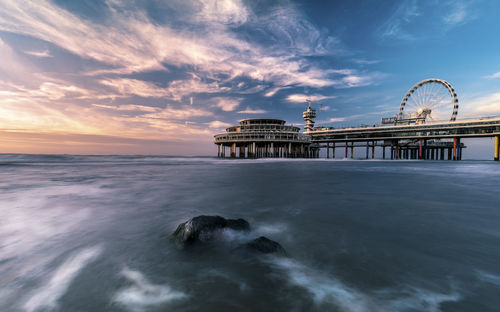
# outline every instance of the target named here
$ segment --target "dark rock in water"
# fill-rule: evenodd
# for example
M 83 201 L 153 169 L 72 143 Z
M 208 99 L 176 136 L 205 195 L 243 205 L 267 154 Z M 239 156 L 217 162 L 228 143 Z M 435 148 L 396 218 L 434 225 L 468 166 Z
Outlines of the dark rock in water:
M 286 252 L 282 246 L 278 243 L 267 238 L 263 236 L 260 237 L 255 239 L 246 244 L 246 246 L 248 249 L 256 251 L 267 254 L 274 253 L 281 255 L 286 256 Z
M 250 224 L 245 219 L 228 219 L 218 216 L 197 216 L 179 225 L 173 234 L 174 239 L 177 244 L 186 245 L 198 242 L 205 242 L 211 240 L 220 231 L 226 228 L 238 231 L 250 231 Z

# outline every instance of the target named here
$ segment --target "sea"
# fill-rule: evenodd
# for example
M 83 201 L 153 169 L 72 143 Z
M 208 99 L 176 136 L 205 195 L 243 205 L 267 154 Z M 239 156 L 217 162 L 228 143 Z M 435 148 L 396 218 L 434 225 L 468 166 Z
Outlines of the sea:
M 35 155 L 0 154 L 0 311 L 70 311 L 353 311 L 500 311 L 500 164 L 492 161 L 433 161 L 313 159 L 220 159 L 208 157 Z M 250 232 L 222 231 L 210 242 L 179 249 L 171 235 L 179 224 L 199 215 L 217 215 L 227 218 L 243 218 L 251 224 Z M 287 255 L 239 253 L 237 246 L 262 235 L 281 244 Z

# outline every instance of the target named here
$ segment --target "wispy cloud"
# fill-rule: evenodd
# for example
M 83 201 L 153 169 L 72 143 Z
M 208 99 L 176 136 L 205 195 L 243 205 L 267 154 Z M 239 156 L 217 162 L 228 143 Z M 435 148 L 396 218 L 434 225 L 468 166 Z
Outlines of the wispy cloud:
M 223 98 L 217 97 L 219 98 L 215 98 L 215 99 L 217 102 L 216 106 L 224 111 L 234 111 L 239 105 L 242 99 L 240 98 Z
M 64 9 L 53 1 L 0 0 L 0 31 L 9 35 L 3 39 L 20 35 L 32 41 L 26 48 L 12 47 L 0 39 L 0 128 L 18 131 L 70 133 L 74 134 L 124 136 L 139 139 L 178 139 L 211 138 L 211 130 L 206 128 L 225 125 L 224 117 L 239 114 L 267 114 L 268 110 L 249 104 L 242 107 L 250 93 L 257 101 L 259 96 L 281 98 L 276 102 L 281 104 L 282 90 L 298 88 L 293 93 L 310 92 L 316 101 L 334 97 L 320 95 L 323 88 L 340 88 L 357 87 L 376 83 L 376 73 L 342 68 L 330 69 L 320 62 L 317 57 L 345 55 L 349 53 L 338 37 L 310 21 L 303 11 L 290 2 L 266 4 L 267 10 L 256 9 L 261 3 L 249 4 L 242 0 L 206 0 L 192 1 L 180 6 L 164 3 L 170 9 L 162 18 L 154 17 L 138 2 L 107 1 L 103 8 L 106 19 L 93 19 L 87 15 Z M 48 71 L 47 63 L 66 66 L 55 66 Z M 216 116 L 222 109 L 224 116 Z
M 484 78 L 491 79 L 495 79 L 500 78 L 500 72 L 497 72 L 490 75 L 482 77 Z
M 231 124 L 224 122 L 216 120 L 217 121 L 212 121 L 208 123 L 208 125 L 210 128 L 217 129 L 221 129 L 226 128 L 231 126 Z
M 150 112 L 156 112 L 160 110 L 159 108 L 141 105 L 127 104 L 129 105 L 119 105 L 115 106 L 102 104 L 92 104 L 92 106 L 108 109 L 120 111 L 129 111 Z
M 267 111 L 262 109 L 252 109 L 248 107 L 244 110 L 240 111 L 237 112 L 240 114 L 263 114 L 267 113 Z
M 412 22 L 414 18 L 419 16 L 420 14 L 416 0 L 404 0 L 399 2 L 397 7 L 394 12 L 382 26 L 378 30 L 381 36 L 385 38 L 391 38 L 407 40 L 411 40 L 415 39 L 414 35 L 405 30 L 405 26 Z
M 493 93 L 488 95 L 476 98 L 468 101 L 466 107 L 465 105 L 465 110 L 464 115 L 470 117 L 474 116 L 475 117 L 483 116 L 500 115 L 500 93 Z
M 353 62 L 362 65 L 368 65 L 377 64 L 381 62 L 380 60 L 376 60 L 360 59 L 353 59 Z
M 450 9 L 451 9 L 450 13 L 445 16 L 444 15 L 443 21 L 447 24 L 451 25 L 455 25 L 465 21 L 466 17 L 468 16 L 467 7 L 465 3 L 461 1 L 453 1 L 452 5 L 450 5 Z
M 298 53 L 286 49 L 272 50 L 238 39 L 229 26 L 223 24 L 231 20 L 245 21 L 244 14 L 237 13 L 247 10 L 240 1 L 204 2 L 199 16 L 211 23 L 221 21 L 201 36 L 199 32 L 179 32 L 166 25 L 159 25 L 150 21 L 145 12 L 138 10 L 134 13 L 110 10 L 109 24 L 101 25 L 92 23 L 66 11 L 47 1 L 31 2 L 8 0 L 1 2 L 0 7 L 4 13 L 0 17 L 0 30 L 28 35 L 57 45 L 79 56 L 108 64 L 111 68 L 96 70 L 92 74 L 117 73 L 127 73 L 154 70 L 165 70 L 164 64 L 196 66 L 200 73 L 233 77 L 243 75 L 258 80 L 275 81 L 282 85 L 291 84 L 319 87 L 333 84 L 325 72 L 295 59 L 297 54 L 325 53 L 322 42 L 332 40 L 315 34 L 316 45 L 313 50 L 303 48 L 299 42 L 292 41 Z M 288 24 L 301 22 L 294 29 L 305 24 L 304 22 L 286 17 Z M 212 15 L 214 10 L 222 8 L 218 15 Z M 312 25 L 307 25 L 306 30 L 313 31 Z M 274 24 L 267 24 L 272 28 Z M 285 16 L 281 13 L 277 16 Z
M 48 50 L 43 50 L 45 51 L 24 51 L 24 53 L 32 56 L 44 58 L 48 58 L 53 57 Z
M 248 20 L 250 13 L 243 4 L 241 0 L 200 0 L 200 9 L 195 15 L 194 13 L 194 18 L 199 21 L 215 23 L 229 24 L 233 26 L 243 24 Z
M 301 94 L 292 94 L 287 96 L 286 100 L 290 102 L 301 103 L 306 103 L 307 98 L 308 99 L 314 102 L 318 102 L 327 99 L 332 99 L 336 97 L 337 96 L 327 96 L 315 94 L 311 95 Z
M 345 121 L 345 118 L 337 117 L 339 118 L 331 118 L 327 121 L 329 122 L 333 122 L 331 123 L 336 122 L 341 122 Z

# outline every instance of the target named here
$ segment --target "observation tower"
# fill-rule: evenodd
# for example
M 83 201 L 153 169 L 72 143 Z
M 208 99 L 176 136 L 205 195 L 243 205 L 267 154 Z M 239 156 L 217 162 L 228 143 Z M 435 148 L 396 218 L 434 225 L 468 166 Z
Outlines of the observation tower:
M 304 128 L 306 132 L 312 131 L 314 124 L 315 123 L 314 118 L 316 118 L 316 110 L 312 109 L 311 106 L 311 100 L 309 99 L 307 99 L 308 106 L 307 110 L 303 112 L 303 118 L 306 123 L 305 127 Z

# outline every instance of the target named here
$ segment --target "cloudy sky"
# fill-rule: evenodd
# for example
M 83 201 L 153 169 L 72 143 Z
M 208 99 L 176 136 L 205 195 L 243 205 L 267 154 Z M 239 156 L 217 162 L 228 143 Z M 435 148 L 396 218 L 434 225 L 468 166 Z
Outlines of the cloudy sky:
M 307 96 L 317 103 L 319 124 L 337 127 L 379 123 L 381 117 L 394 116 L 404 93 L 418 81 L 428 78 L 441 78 L 450 82 L 458 92 L 460 103 L 458 119 L 475 116 L 500 115 L 500 3 L 493 0 L 447 1 L 430 0 L 364 1 L 157 0 L 148 1 L 90 0 L 71 1 L 63 0 L 0 0 L 0 152 L 128 154 L 214 155 L 213 135 L 244 118 L 278 117 L 296 125 L 302 125 L 301 115 Z

